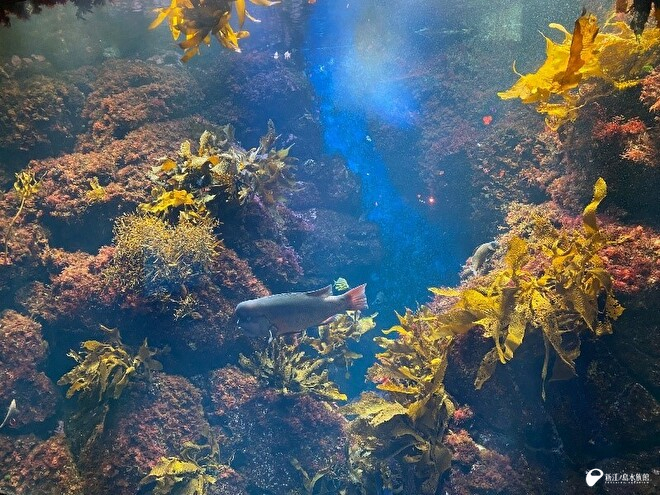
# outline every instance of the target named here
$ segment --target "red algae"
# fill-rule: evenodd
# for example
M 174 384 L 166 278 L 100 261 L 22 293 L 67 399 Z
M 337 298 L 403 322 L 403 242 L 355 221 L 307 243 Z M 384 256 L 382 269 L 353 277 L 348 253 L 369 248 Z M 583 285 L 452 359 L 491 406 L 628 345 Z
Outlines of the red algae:
M 80 453 L 79 466 L 84 477 L 85 493 L 93 493 L 101 495 L 126 495 L 135 493 L 139 482 L 162 456 L 177 456 L 186 441 L 195 442 L 208 435 L 209 429 L 202 407 L 200 391 L 183 377 L 160 374 L 154 376 L 153 383 L 140 383 L 126 391 L 118 402 L 114 403 L 101 436 L 83 449 Z
M 225 452 L 233 452 L 234 461 L 232 465 L 238 469 L 248 485 L 280 494 L 300 486 L 302 476 L 291 464 L 294 457 L 310 476 L 323 468 L 334 467 L 327 477 L 337 479 L 345 477 L 346 452 L 348 441 L 345 430 L 346 422 L 343 416 L 326 403 L 307 396 L 293 396 L 285 397 L 273 390 L 259 386 L 253 377 L 230 366 L 213 372 L 209 377 L 212 425 L 222 425 L 228 436 L 223 444 Z
M 134 130 L 146 124 L 191 114 L 196 105 L 200 103 L 202 96 L 195 80 L 175 68 L 159 66 L 137 60 L 109 60 L 100 67 L 97 77 L 86 100 L 81 116 L 88 121 L 89 133 L 79 137 L 78 151 L 98 150 L 116 139 L 122 139 L 129 131 Z
M 83 484 L 71 452 L 65 437 L 61 434 L 57 434 L 43 441 L 34 435 L 11 437 L 0 435 L 0 469 L 4 475 L 0 482 L 0 489 L 13 489 L 17 495 L 84 495 Z
M 58 395 L 55 386 L 41 370 L 45 364 L 48 350 L 48 346 L 41 334 L 41 325 L 35 321 L 12 310 L 7 310 L 0 316 L 0 374 L 4 377 L 0 382 L 0 395 L 3 401 L 1 410 L 6 411 L 11 399 L 15 399 L 19 414 L 13 417 L 5 428 L 16 428 L 43 422 L 54 415 L 58 399 Z

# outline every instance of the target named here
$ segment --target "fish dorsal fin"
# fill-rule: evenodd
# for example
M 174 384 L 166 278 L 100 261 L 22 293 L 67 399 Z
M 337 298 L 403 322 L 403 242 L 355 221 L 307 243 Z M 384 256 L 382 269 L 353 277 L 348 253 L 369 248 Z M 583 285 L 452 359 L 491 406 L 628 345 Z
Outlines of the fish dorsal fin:
M 324 297 L 331 296 L 332 294 L 332 287 L 333 286 L 329 285 L 328 286 L 315 290 L 306 292 L 305 294 L 312 297 Z

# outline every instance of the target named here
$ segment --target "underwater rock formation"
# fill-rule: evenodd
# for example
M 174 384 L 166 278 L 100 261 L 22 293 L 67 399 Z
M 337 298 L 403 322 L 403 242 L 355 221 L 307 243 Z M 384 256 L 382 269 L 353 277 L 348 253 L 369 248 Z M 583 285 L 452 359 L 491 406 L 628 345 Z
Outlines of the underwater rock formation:
M 249 493 L 264 491 L 279 494 L 298 489 L 303 485 L 304 473 L 311 477 L 324 470 L 329 470 L 318 484 L 327 481 L 328 485 L 345 477 L 346 452 L 348 440 L 345 430 L 346 421 L 339 413 L 327 404 L 308 395 L 294 396 L 284 396 L 273 389 L 260 387 L 255 378 L 232 367 L 227 367 L 215 371 L 208 376 L 209 394 L 209 413 L 211 425 L 224 431 L 227 436 L 220 450 L 232 459 L 231 466 L 244 477 Z
M 3 428 L 8 430 L 26 427 L 33 429 L 39 428 L 40 424 L 52 418 L 56 411 L 59 395 L 53 383 L 44 373 L 48 351 L 48 345 L 41 334 L 41 325 L 35 321 L 12 310 L 5 310 L 0 317 L 0 374 L 4 377 L 0 382 L 0 396 L 3 402 L 0 410 L 3 417 L 12 399 L 16 401 L 18 414 L 12 416 Z
M 75 142 L 76 136 L 81 130 L 82 121 L 80 113 L 84 102 L 84 95 L 79 89 L 64 78 L 36 75 L 23 80 L 4 80 L 0 87 L 0 159 L 10 169 L 16 167 L 14 160 L 16 156 L 35 158 L 56 155 L 65 150 L 70 150 Z
M 86 151 L 97 150 L 114 140 L 123 138 L 128 132 L 146 124 L 193 114 L 202 99 L 202 95 L 194 79 L 172 67 L 159 66 L 137 60 L 108 60 L 99 69 L 95 80 L 92 84 L 81 115 L 87 122 L 87 133 L 78 137 L 77 151 Z
M 153 383 L 142 382 L 127 390 L 117 402 L 113 403 L 102 434 L 77 454 L 79 466 L 84 479 L 85 493 L 96 493 L 100 495 L 126 495 L 135 493 L 139 482 L 161 457 L 176 455 L 186 441 L 196 442 L 201 437 L 208 436 L 209 428 L 202 409 L 200 391 L 183 377 L 158 374 L 153 376 Z
M 363 273 L 376 266 L 381 262 L 382 256 L 381 242 L 378 228 L 375 224 L 365 221 L 357 220 L 353 216 L 330 210 L 313 210 L 307 213 L 313 218 L 314 227 L 305 238 L 300 248 L 303 269 L 312 286 L 317 285 L 323 285 L 327 281 L 335 278 L 340 274 L 348 279 L 360 279 Z
M 0 490 L 21 495 L 84 495 L 83 482 L 76 465 L 67 440 L 63 433 L 59 432 L 44 441 L 33 434 L 11 437 L 0 435 L 0 469 L 4 476 L 0 481 Z

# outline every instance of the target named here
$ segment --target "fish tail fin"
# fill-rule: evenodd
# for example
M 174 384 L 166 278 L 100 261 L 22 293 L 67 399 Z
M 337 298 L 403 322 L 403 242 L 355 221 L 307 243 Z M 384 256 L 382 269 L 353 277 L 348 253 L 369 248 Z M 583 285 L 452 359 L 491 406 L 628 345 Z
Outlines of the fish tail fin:
M 361 285 L 356 287 L 343 294 L 347 304 L 347 309 L 352 310 L 363 310 L 368 308 L 367 300 L 365 292 L 366 284 Z

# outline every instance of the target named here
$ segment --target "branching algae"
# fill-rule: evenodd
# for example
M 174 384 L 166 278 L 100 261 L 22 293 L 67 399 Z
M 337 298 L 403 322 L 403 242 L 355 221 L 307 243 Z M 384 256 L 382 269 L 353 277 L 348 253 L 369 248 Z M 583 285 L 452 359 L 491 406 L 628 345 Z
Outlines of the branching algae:
M 545 115 L 547 125 L 556 131 L 564 122 L 576 120 L 579 108 L 586 102 L 580 102 L 578 94 L 575 90 L 584 82 L 592 79 L 609 82 L 615 89 L 624 89 L 638 84 L 641 80 L 644 66 L 657 60 L 660 50 L 660 29 L 656 28 L 647 29 L 639 36 L 624 22 L 606 22 L 602 31 L 599 27 L 595 15 L 584 12 L 577 20 L 572 34 L 559 24 L 551 23 L 550 27 L 564 33 L 564 39 L 560 44 L 546 37 L 546 60 L 536 72 L 523 75 L 514 70 L 521 78 L 508 90 L 497 94 L 503 99 L 519 98 L 523 103 L 536 105 L 537 111 Z
M 241 354 L 239 359 L 242 366 L 263 382 L 276 389 L 286 395 L 295 395 L 310 394 L 324 400 L 346 400 L 347 396 L 339 391 L 336 385 L 328 377 L 328 370 L 324 368 L 326 360 L 322 358 L 315 359 L 306 356 L 304 351 L 300 351 L 297 344 L 288 344 L 281 338 L 273 338 L 265 350 L 254 354 L 252 358 L 248 358 Z
M 11 237 L 12 230 L 15 223 L 20 216 L 24 209 L 26 202 L 31 198 L 40 190 L 41 182 L 36 179 L 33 172 L 29 170 L 25 170 L 15 174 L 16 180 L 13 185 L 13 187 L 20 201 L 19 207 L 15 215 L 13 216 L 5 230 L 4 240 L 5 248 L 5 259 L 8 260 L 8 244 Z
M 244 149 L 235 142 L 233 126 L 227 125 L 222 127 L 216 135 L 206 130 L 200 137 L 197 152 L 193 152 L 190 141 L 186 141 L 182 143 L 176 160 L 168 157 L 161 159 L 159 165 L 152 167 L 151 179 L 158 184 L 153 202 L 140 206 L 145 211 L 156 214 L 167 213 L 171 207 L 182 207 L 189 211 L 197 212 L 216 197 L 217 193 L 223 193 L 227 201 L 237 202 L 243 204 L 256 195 L 267 204 L 275 203 L 283 189 L 293 186 L 289 153 L 290 147 L 278 150 L 274 146 L 277 139 L 273 122 L 269 120 L 267 134 L 261 138 L 259 146 L 248 150 Z
M 154 485 L 151 491 L 152 495 L 204 495 L 207 491 L 207 487 L 216 483 L 218 470 L 222 467 L 216 460 L 218 456 L 218 448 L 216 443 L 200 445 L 192 442 L 185 442 L 179 456 L 173 457 L 162 457 L 146 476 L 140 482 L 140 487 Z
M 245 0 L 171 0 L 170 7 L 157 9 L 158 15 L 148 28 L 153 29 L 162 23 L 165 19 L 169 19 L 169 27 L 175 41 L 183 33 L 186 39 L 178 45 L 185 51 L 181 62 L 186 62 L 199 52 L 199 48 L 202 42 L 210 45 L 212 34 L 225 47 L 236 52 L 241 52 L 238 44 L 239 40 L 249 36 L 249 32 L 242 29 L 246 18 L 254 22 L 260 22 L 247 12 Z M 232 3 L 235 3 L 238 31 L 234 30 L 230 24 Z M 280 3 L 279 1 L 261 0 L 249 0 L 254 4 L 265 6 L 270 6 Z
M 220 244 L 213 232 L 216 222 L 207 217 L 199 217 L 195 220 L 183 216 L 175 225 L 171 225 L 161 218 L 151 215 L 137 214 L 129 214 L 121 217 L 116 221 L 114 229 L 114 242 L 115 248 L 112 263 L 106 270 L 105 275 L 107 280 L 119 280 L 123 291 L 130 294 L 137 293 L 150 300 L 167 302 L 176 300 L 185 301 L 190 298 L 189 289 L 199 284 L 201 279 L 208 273 L 218 252 Z
M 542 218 L 536 219 L 536 231 L 528 241 L 515 237 L 510 241 L 505 258 L 505 267 L 492 273 L 489 285 L 470 289 L 430 289 L 437 295 L 454 297 L 458 299 L 451 309 L 437 318 L 447 332 L 462 333 L 474 326 L 483 327 L 485 337 L 493 339 L 495 346 L 485 355 L 474 384 L 478 389 L 491 377 L 498 362 L 504 364 L 513 358 L 515 352 L 528 331 L 541 331 L 545 346 L 545 358 L 541 375 L 544 384 L 548 373 L 548 366 L 554 354 L 556 376 L 575 373 L 575 360 L 580 353 L 579 333 L 587 329 L 597 336 L 612 333 L 611 321 L 616 319 L 624 311 L 613 295 L 611 278 L 597 252 L 608 243 L 600 232 L 596 219 L 596 209 L 606 194 L 606 184 L 602 178 L 595 183 L 593 200 L 583 211 L 583 231 L 558 231 Z M 543 266 L 537 273 L 525 268 L 530 259 Z

